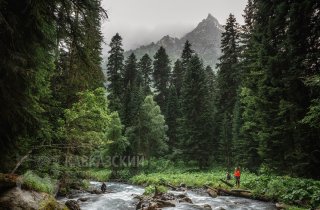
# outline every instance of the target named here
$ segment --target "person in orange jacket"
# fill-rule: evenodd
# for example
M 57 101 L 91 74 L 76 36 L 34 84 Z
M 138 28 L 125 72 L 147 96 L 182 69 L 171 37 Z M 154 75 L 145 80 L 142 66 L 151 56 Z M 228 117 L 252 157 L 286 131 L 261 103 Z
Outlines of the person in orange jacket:
M 234 176 L 236 180 L 236 185 L 239 189 L 240 185 L 240 179 L 241 173 L 239 165 L 236 169 L 235 167 Z

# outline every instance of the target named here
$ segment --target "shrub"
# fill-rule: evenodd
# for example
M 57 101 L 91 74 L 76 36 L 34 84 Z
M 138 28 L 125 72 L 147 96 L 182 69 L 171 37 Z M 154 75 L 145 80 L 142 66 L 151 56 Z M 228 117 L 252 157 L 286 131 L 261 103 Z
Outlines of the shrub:
M 154 195 L 155 191 L 156 187 L 159 193 L 165 193 L 169 190 L 164 186 L 160 185 L 149 185 L 149 186 L 145 188 L 144 195 Z
M 51 194 L 53 194 L 54 193 L 56 181 L 52 180 L 47 176 L 43 178 L 40 177 L 31 171 L 27 171 L 22 177 L 22 182 L 23 186 L 29 189 L 41 192 L 45 192 Z
M 111 174 L 112 171 L 108 169 L 91 169 L 84 171 L 83 174 L 86 179 L 90 179 L 92 180 L 104 182 L 108 180 L 110 178 Z

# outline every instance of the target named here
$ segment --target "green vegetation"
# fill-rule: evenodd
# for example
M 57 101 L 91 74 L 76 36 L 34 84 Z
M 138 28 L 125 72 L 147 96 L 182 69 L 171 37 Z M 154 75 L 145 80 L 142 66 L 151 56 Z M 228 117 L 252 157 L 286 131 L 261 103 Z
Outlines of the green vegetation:
M 293 178 L 284 176 L 264 175 L 257 175 L 248 171 L 244 170 L 241 177 L 241 189 L 247 189 L 252 191 L 256 196 L 263 196 L 271 200 L 307 207 L 318 207 L 320 204 L 319 194 L 320 190 L 320 181 L 317 181 L 309 179 Z M 130 180 L 133 184 L 144 185 L 148 185 L 150 190 L 155 186 L 170 182 L 171 185 L 178 186 L 183 183 L 190 187 L 195 187 L 200 188 L 206 185 L 213 187 L 222 187 L 229 190 L 231 188 L 224 184 L 219 180 L 221 179 L 225 180 L 226 174 L 226 170 L 219 169 L 209 170 L 204 172 L 202 171 L 193 171 L 192 167 L 190 169 L 174 167 L 168 170 L 164 170 L 160 172 L 150 173 L 142 173 L 132 177 Z M 230 181 L 234 183 L 234 180 Z
M 83 175 L 86 179 L 98 181 L 105 182 L 110 178 L 112 171 L 108 169 L 89 169 L 84 171 L 83 170 Z
M 56 181 L 53 180 L 47 176 L 46 176 L 43 178 L 39 177 L 38 175 L 31 171 L 27 171 L 22 177 L 22 185 L 29 189 L 41 192 L 45 192 L 51 194 L 53 194 L 56 189 Z
M 58 179 L 62 186 L 61 190 L 67 193 L 70 188 L 85 188 L 89 183 L 81 178 L 105 181 L 112 176 L 138 184 L 159 185 L 165 181 L 177 185 L 183 183 L 195 187 L 201 187 L 205 184 L 216 187 L 220 184 L 219 179 L 225 177 L 226 170 L 209 170 L 213 164 L 229 169 L 239 165 L 244 168 L 241 186 L 263 196 L 295 205 L 314 207 L 319 205 L 319 172 L 320 152 L 319 30 L 319 0 L 283 1 L 249 0 L 244 12 L 245 22 L 241 27 L 231 13 L 227 19 L 221 45 L 221 54 L 216 74 L 210 67 L 206 67 L 192 48 L 192 43 L 186 41 L 181 57 L 176 61 L 171 61 L 164 47 L 159 48 L 153 60 L 146 54 L 139 62 L 133 53 L 125 60 L 121 37 L 118 33 L 111 39 L 106 78 L 102 71 L 102 44 L 101 21 L 107 17 L 100 0 L 91 1 L 85 0 L 18 1 L 0 0 L 0 73 L 0 160 L 0 172 L 8 173 L 18 166 L 13 173 L 23 174 L 23 183 L 27 188 L 50 193 L 54 192 L 55 181 L 48 177 Z M 145 156 L 147 164 L 139 168 L 133 164 L 127 167 L 93 170 L 82 170 L 90 167 L 103 168 L 104 156 Z M 170 63 L 176 63 L 172 71 Z M 147 193 L 152 190 L 152 186 L 147 188 Z M 163 160 L 153 161 L 161 156 Z M 43 179 L 36 174 L 44 175 Z
M 164 186 L 160 185 L 149 185 L 149 186 L 145 188 L 145 190 L 143 194 L 146 195 L 154 195 L 157 189 L 158 194 L 159 193 L 165 193 L 169 190 Z

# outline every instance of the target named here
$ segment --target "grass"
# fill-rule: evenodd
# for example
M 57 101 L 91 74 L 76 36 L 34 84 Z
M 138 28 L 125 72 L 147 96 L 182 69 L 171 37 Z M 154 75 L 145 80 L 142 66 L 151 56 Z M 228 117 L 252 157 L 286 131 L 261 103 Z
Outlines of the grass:
M 166 193 L 168 190 L 168 188 L 164 186 L 160 185 L 149 185 L 149 186 L 145 188 L 145 190 L 143 194 L 146 195 L 153 195 L 155 194 L 155 190 L 157 187 L 158 192 L 161 193 Z
M 55 181 L 51 179 L 47 176 L 43 178 L 40 177 L 36 174 L 31 171 L 27 171 L 22 177 L 22 183 L 26 188 L 40 192 L 45 192 L 51 194 L 53 194 L 54 193 L 56 181 Z
M 86 179 L 89 179 L 97 181 L 103 182 L 107 181 L 110 177 L 112 172 L 110 169 L 87 169 L 87 170 L 83 172 L 83 176 L 84 175 Z
M 298 205 L 302 207 L 318 207 L 320 204 L 320 181 L 313 180 L 309 179 L 295 178 L 284 176 L 262 175 L 257 175 L 246 171 L 242 171 L 241 180 L 241 188 L 251 190 L 255 195 L 264 196 L 274 201 L 278 201 L 293 205 Z M 144 185 L 158 185 L 163 184 L 163 182 L 177 186 L 183 183 L 191 187 L 203 187 L 204 185 L 208 185 L 212 187 L 219 187 L 219 185 L 226 189 L 231 188 L 222 183 L 219 179 L 225 179 L 225 175 L 226 171 L 219 169 L 202 172 L 198 171 L 189 171 L 185 169 L 180 169 L 175 168 L 174 170 L 164 170 L 160 172 L 152 173 L 142 173 L 132 177 L 130 180 L 133 184 Z M 301 209 L 298 207 L 290 207 L 290 209 Z
M 146 193 L 152 192 L 154 190 L 154 186 L 160 186 L 166 183 L 170 183 L 171 185 L 178 186 L 182 183 L 190 187 L 194 187 L 198 188 L 207 185 L 213 187 L 222 187 L 227 189 L 231 188 L 221 182 L 220 179 L 225 179 L 226 175 L 226 170 L 222 168 L 216 168 L 211 170 L 201 171 L 194 167 L 187 167 L 179 162 L 175 164 L 167 160 L 160 160 L 156 161 L 152 161 L 139 167 L 139 171 L 128 168 L 123 168 L 117 172 L 117 178 L 128 181 L 133 184 L 147 186 Z M 241 180 L 241 189 L 248 189 L 255 195 L 265 197 L 273 201 L 282 202 L 291 205 L 288 209 L 300 210 L 306 208 L 315 208 L 320 206 L 320 181 L 310 179 L 296 178 L 285 176 L 277 176 L 264 173 L 261 176 L 242 169 Z M 88 169 L 83 172 L 86 179 L 101 181 L 107 181 L 111 175 L 111 169 Z M 234 180 L 230 181 L 234 184 Z

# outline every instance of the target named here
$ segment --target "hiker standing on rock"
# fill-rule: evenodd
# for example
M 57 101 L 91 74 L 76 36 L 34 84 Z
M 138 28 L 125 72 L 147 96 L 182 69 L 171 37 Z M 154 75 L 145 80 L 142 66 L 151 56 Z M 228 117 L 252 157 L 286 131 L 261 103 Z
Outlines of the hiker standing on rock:
M 236 180 L 236 185 L 239 189 L 240 185 L 240 179 L 241 171 L 240 173 L 240 168 L 239 165 L 236 169 L 235 167 L 234 176 Z
M 106 187 L 107 189 L 106 183 L 105 185 L 104 181 L 101 187 L 101 190 L 104 194 L 106 191 Z

